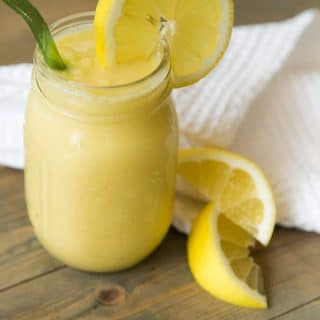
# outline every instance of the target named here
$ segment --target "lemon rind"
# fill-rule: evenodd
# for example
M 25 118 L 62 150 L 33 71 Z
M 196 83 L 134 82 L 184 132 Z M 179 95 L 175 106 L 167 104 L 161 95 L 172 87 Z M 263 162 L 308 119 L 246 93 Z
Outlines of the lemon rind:
M 221 38 L 225 40 L 224 42 L 220 42 L 218 47 L 215 51 L 215 53 L 203 67 L 195 73 L 187 77 L 179 77 L 175 76 L 173 80 L 173 88 L 180 88 L 188 86 L 193 84 L 197 82 L 203 78 L 211 72 L 219 63 L 223 57 L 228 47 L 231 40 L 234 22 L 234 4 L 233 0 L 227 0 L 225 1 L 221 1 L 223 7 L 222 12 L 227 12 L 230 14 L 224 18 L 226 19 L 221 19 L 219 29 L 221 33 Z

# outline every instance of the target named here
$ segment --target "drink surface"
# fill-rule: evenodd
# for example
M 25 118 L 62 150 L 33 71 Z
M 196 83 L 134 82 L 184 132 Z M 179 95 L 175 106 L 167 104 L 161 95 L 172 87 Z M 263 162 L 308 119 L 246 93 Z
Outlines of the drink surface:
M 110 71 L 101 69 L 96 65 L 93 34 L 90 30 L 81 29 L 58 36 L 58 45 L 69 67 L 68 71 L 59 74 L 59 79 L 51 79 L 49 75 L 44 75 L 36 65 L 26 113 L 25 132 L 26 158 L 25 183 L 29 215 L 37 236 L 50 253 L 65 263 L 79 269 L 91 271 L 112 271 L 127 268 L 141 261 L 159 245 L 170 225 L 175 183 L 176 160 L 178 141 L 176 116 L 170 96 L 171 89 L 169 75 L 160 81 L 142 81 L 136 89 L 129 85 L 122 88 L 104 90 L 70 89 L 68 80 L 62 82 L 61 78 L 93 85 L 117 85 L 134 81 L 148 76 L 160 64 L 157 57 L 141 65 L 129 66 Z
M 57 45 L 60 50 L 67 65 L 66 71 L 61 72 L 61 75 L 67 79 L 93 85 L 108 86 L 114 86 L 131 83 L 143 78 L 152 73 L 156 69 L 160 62 L 160 57 L 156 54 L 152 55 L 148 59 L 131 64 L 116 65 L 107 69 L 102 67 L 97 61 L 95 43 L 94 32 L 92 28 L 83 28 L 75 32 L 68 33 L 58 37 Z

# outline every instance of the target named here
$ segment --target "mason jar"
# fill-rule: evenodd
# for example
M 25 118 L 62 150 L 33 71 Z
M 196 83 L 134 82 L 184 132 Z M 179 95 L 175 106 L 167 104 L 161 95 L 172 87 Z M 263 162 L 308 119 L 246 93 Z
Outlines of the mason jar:
M 130 267 L 141 261 L 157 247 L 165 236 L 171 223 L 177 158 L 178 138 L 176 113 L 170 95 L 171 91 L 170 60 L 165 42 L 160 50 L 161 62 L 151 74 L 135 82 L 111 87 L 88 85 L 84 83 L 67 80 L 44 63 L 38 48 L 35 52 L 32 86 L 26 111 L 25 130 L 25 176 L 26 196 L 29 215 L 35 233 L 42 244 L 53 256 L 66 264 L 78 269 L 97 272 L 114 271 Z M 55 23 L 51 28 L 55 37 L 64 32 L 81 27 L 92 27 L 93 21 L 92 12 L 68 17 Z

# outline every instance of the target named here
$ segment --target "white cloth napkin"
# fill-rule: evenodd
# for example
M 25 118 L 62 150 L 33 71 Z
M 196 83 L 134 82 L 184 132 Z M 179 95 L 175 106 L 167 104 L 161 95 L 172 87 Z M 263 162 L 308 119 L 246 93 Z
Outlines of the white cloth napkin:
M 180 139 L 182 148 L 206 145 L 216 145 L 229 148 L 252 159 L 262 167 L 272 184 L 275 192 L 278 209 L 278 223 L 287 226 L 297 227 L 305 230 L 320 232 L 320 57 L 320 14 L 316 11 L 306 11 L 298 16 L 284 22 L 239 27 L 235 28 L 230 47 L 226 55 L 216 70 L 198 84 L 174 92 L 180 124 Z M 0 68 L 0 163 L 17 168 L 23 168 L 23 117 L 25 102 L 30 83 L 31 65 L 17 65 Z M 175 206 L 174 224 L 180 231 L 189 232 L 191 223 L 196 213 L 188 202 L 181 202 Z

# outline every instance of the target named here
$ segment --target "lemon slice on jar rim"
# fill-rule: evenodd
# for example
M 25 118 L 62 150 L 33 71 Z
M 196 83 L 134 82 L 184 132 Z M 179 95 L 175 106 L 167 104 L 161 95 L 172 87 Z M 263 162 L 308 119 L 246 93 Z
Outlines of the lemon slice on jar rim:
M 201 79 L 213 69 L 222 57 L 229 43 L 232 31 L 233 23 L 234 9 L 232 0 L 190 0 L 186 1 L 176 0 L 99 0 L 96 10 L 94 25 L 96 38 L 97 56 L 101 66 L 110 67 L 116 64 L 127 64 L 148 59 L 157 52 L 163 31 L 165 33 L 169 46 L 172 66 L 173 82 L 174 87 L 182 87 L 193 83 Z

